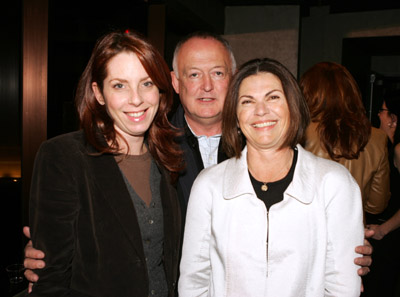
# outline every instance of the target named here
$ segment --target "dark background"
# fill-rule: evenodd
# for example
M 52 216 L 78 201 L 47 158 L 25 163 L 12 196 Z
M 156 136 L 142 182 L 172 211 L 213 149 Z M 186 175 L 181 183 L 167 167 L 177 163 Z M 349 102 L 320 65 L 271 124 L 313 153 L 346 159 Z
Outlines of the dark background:
M 218 21 L 210 23 L 192 11 L 188 10 L 177 1 L 164 1 L 126 0 L 109 2 L 105 5 L 96 1 L 53 1 L 49 0 L 48 37 L 48 101 L 47 134 L 48 138 L 77 129 L 77 121 L 73 101 L 76 85 L 88 60 L 96 39 L 101 35 L 112 29 L 133 29 L 147 35 L 148 5 L 161 4 L 166 6 L 164 57 L 170 66 L 175 43 L 183 36 L 195 30 L 207 30 L 222 34 L 224 29 L 224 7 L 238 5 L 300 5 L 301 16 L 307 16 L 311 6 L 330 5 L 330 13 L 346 13 L 400 8 L 400 1 L 288 1 L 216 0 L 218 9 L 215 13 L 219 16 Z M 2 135 L 0 143 L 0 153 L 12 162 L 20 157 L 22 143 L 21 138 L 22 40 L 22 16 L 23 0 L 16 0 L 2 4 L 0 30 L 2 39 L 0 49 L 0 121 L 2 129 Z M 374 73 L 376 81 L 372 94 L 369 82 L 371 75 L 371 57 L 378 55 L 400 55 L 400 37 L 372 37 L 368 38 L 351 38 L 343 40 L 342 64 L 350 70 L 358 82 L 366 104 L 371 96 L 379 96 L 390 88 L 399 88 L 400 77 L 387 77 L 378 73 Z M 23 262 L 23 248 L 27 241 L 22 235 L 22 227 L 28 220 L 22 216 L 21 176 L 1 176 L 0 181 L 2 251 L 0 262 L 0 296 L 11 295 L 4 267 L 12 263 Z M 373 108 L 372 123 L 377 126 L 376 110 L 381 106 L 378 101 Z M 13 294 L 21 288 L 11 288 Z

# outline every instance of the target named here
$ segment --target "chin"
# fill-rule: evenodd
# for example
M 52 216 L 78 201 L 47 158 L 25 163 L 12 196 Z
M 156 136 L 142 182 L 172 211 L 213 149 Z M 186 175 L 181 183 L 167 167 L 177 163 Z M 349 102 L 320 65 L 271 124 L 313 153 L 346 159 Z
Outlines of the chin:
M 204 111 L 200 113 L 200 117 L 207 118 L 213 118 L 219 116 L 222 112 L 223 111 L 219 112 L 214 110 L 206 110 L 208 111 Z

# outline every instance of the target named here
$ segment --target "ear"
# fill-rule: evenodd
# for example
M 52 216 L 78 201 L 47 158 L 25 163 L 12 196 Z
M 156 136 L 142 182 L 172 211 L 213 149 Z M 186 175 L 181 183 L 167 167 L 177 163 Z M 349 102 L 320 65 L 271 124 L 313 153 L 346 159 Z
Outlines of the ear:
M 391 114 L 392 123 L 393 127 L 396 127 L 397 125 L 398 118 L 395 114 Z
M 101 91 L 100 90 L 100 89 L 97 83 L 95 82 L 93 82 L 91 86 L 94 94 L 96 98 L 96 99 L 100 105 L 105 105 L 105 101 Z
M 174 89 L 177 95 L 178 93 L 179 95 L 179 80 L 176 75 L 174 71 L 171 71 L 171 75 L 172 83 Z

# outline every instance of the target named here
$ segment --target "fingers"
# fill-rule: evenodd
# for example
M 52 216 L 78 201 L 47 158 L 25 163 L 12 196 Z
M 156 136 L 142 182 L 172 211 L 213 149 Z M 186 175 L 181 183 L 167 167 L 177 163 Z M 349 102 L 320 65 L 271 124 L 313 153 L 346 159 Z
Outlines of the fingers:
M 355 252 L 359 254 L 361 254 L 365 256 L 369 256 L 372 255 L 373 251 L 373 248 L 370 243 L 366 240 L 364 240 L 364 245 L 362 246 L 358 246 L 355 248 Z
M 28 258 L 25 258 L 24 261 L 24 267 L 29 270 L 29 269 L 33 270 L 34 269 L 41 269 L 45 267 L 45 262 L 41 260 Z
M 370 270 L 369 267 L 372 263 L 372 259 L 370 255 L 372 254 L 373 250 L 372 246 L 370 244 L 367 240 L 364 240 L 364 244 L 365 245 L 356 247 L 355 251 L 358 253 L 363 255 L 363 257 L 359 257 L 354 260 L 354 263 L 362 267 L 358 269 L 358 274 L 361 276 L 368 274 Z
M 45 256 L 45 254 L 40 250 L 35 249 L 32 245 L 32 241 L 30 240 L 25 247 L 25 258 L 39 259 L 43 259 Z M 30 268 L 32 267 L 28 267 L 27 268 L 35 269 L 38 267 Z
M 24 267 L 27 268 L 24 273 L 25 277 L 29 282 L 28 287 L 28 293 L 32 292 L 33 283 L 38 281 L 39 277 L 30 269 L 39 269 L 45 267 L 45 262 L 37 259 L 43 259 L 45 255 L 42 251 L 34 249 L 32 243 L 33 241 L 29 240 L 25 247 L 24 253 L 25 251 Z M 30 228 L 27 226 L 23 226 L 23 234 L 30 240 Z
M 357 271 L 359 276 L 363 276 L 367 275 L 370 271 L 369 267 L 362 267 L 357 270 L 359 271 Z M 362 292 L 363 290 L 363 285 L 361 290 Z
M 371 266 L 372 262 L 372 258 L 369 256 L 363 256 L 365 257 L 361 257 L 355 258 L 354 263 L 360 266 L 363 266 L 360 268 L 368 268 L 368 272 L 369 270 L 369 266 Z
M 375 233 L 373 229 L 369 229 L 367 225 L 367 229 L 366 227 L 364 234 L 365 238 L 371 238 L 374 234 Z
M 32 238 L 30 236 L 30 228 L 28 226 L 24 226 L 23 229 L 23 233 L 28 239 Z
M 32 291 L 33 283 L 30 282 L 28 286 L 28 293 L 31 293 Z
M 357 265 L 361 266 L 361 268 L 359 268 L 358 273 L 361 276 L 368 274 L 370 270 L 369 267 L 372 263 L 372 258 L 369 256 L 365 256 L 363 257 L 359 257 L 354 260 L 354 263 Z
M 27 280 L 31 283 L 37 282 L 39 278 L 37 274 L 35 274 L 32 270 L 28 269 L 26 269 L 24 273 L 25 276 Z

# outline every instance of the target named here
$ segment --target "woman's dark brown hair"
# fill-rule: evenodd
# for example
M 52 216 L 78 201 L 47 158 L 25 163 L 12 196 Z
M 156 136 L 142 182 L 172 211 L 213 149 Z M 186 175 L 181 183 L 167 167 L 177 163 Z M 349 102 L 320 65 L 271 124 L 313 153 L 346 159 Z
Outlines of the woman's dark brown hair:
M 318 123 L 318 131 L 321 143 L 329 155 L 331 159 L 336 160 L 340 158 L 351 159 L 357 159 L 370 138 L 371 130 L 371 125 L 366 115 L 362 100 L 360 91 L 356 82 L 348 70 L 343 66 L 339 64 L 331 62 L 322 62 L 316 64 L 304 73 L 300 80 L 300 85 L 309 107 L 312 121 Z
M 228 156 L 239 158 L 245 141 L 242 136 L 238 132 L 238 127 L 237 109 L 240 86 L 244 79 L 250 76 L 255 75 L 261 72 L 270 73 L 276 76 L 281 82 L 288 106 L 290 114 L 290 124 L 284 141 L 281 148 L 288 147 L 293 147 L 300 142 L 303 138 L 310 119 L 308 108 L 300 89 L 296 80 L 287 68 L 277 61 L 272 59 L 265 58 L 251 60 L 242 65 L 232 79 L 229 88 L 225 102 L 222 116 L 223 120 L 222 129 L 222 138 L 224 149 Z
M 105 106 L 98 103 L 92 90 L 92 83 L 96 82 L 103 93 L 103 82 L 107 75 L 107 67 L 110 60 L 121 52 L 133 53 L 137 56 L 147 73 L 159 90 L 160 98 L 158 111 L 146 135 L 149 150 L 154 159 L 170 171 L 175 179 L 183 164 L 182 153 L 174 140 L 178 134 L 167 119 L 167 115 L 173 105 L 173 92 L 169 68 L 163 58 L 153 46 L 141 36 L 135 32 L 114 32 L 106 34 L 98 40 L 93 51 L 90 59 L 79 81 L 76 96 L 76 103 L 81 127 L 84 131 L 88 142 L 102 154 L 106 153 L 117 154 L 121 151 L 117 139 L 117 134 L 120 139 L 125 139 L 115 130 L 113 120 L 108 114 Z M 104 142 L 105 138 L 110 145 Z

